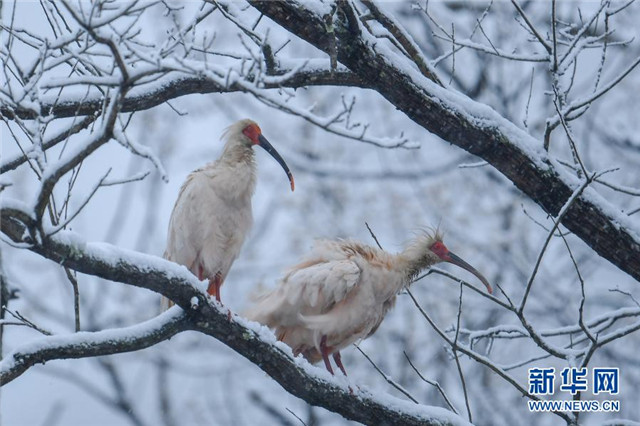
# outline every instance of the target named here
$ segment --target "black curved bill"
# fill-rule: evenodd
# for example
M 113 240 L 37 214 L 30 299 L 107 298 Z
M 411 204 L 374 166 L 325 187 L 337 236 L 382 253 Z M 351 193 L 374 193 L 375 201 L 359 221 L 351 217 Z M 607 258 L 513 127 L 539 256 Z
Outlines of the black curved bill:
M 283 159 L 275 149 L 264 136 L 260 134 L 258 137 L 259 145 L 265 150 L 279 163 L 286 173 L 288 178 L 290 182 L 291 190 L 294 191 L 295 187 L 294 179 L 292 174 L 287 165 Z
M 448 254 L 449 259 L 445 260 L 468 271 L 476 276 L 486 287 L 489 294 L 492 294 L 492 287 L 483 275 L 481 274 L 474 268 L 458 256 L 453 253 L 449 251 Z

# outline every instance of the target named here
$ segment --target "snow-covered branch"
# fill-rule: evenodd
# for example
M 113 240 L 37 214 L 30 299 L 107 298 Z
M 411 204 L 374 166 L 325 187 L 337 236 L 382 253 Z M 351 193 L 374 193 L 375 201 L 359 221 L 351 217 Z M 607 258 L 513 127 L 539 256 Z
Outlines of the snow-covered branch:
M 66 365 L 77 369 L 68 381 L 91 395 L 96 402 L 120 410 L 133 425 L 154 424 L 158 414 L 167 426 L 175 426 L 178 413 L 223 421 L 224 410 L 238 424 L 264 410 L 283 423 L 297 423 L 284 410 L 307 424 L 334 420 L 316 405 L 367 424 L 466 424 L 453 407 L 467 408 L 462 416 L 488 425 L 527 415 L 526 400 L 546 399 L 526 387 L 526 368 L 605 365 L 620 368 L 625 417 L 638 417 L 625 385 L 639 378 L 633 368 L 633 344 L 640 334 L 640 216 L 637 165 L 640 152 L 633 116 L 635 98 L 630 87 L 638 82 L 639 58 L 633 32 L 623 24 L 637 20 L 639 8 L 603 0 L 579 10 L 529 1 L 385 3 L 377 0 L 177 1 L 126 2 L 66 0 L 62 2 L 13 2 L 2 18 L 0 121 L 7 144 L 0 168 L 0 385 L 15 379 L 37 364 L 65 358 L 86 358 Z M 381 239 L 435 223 L 441 218 L 447 246 L 479 268 L 498 290 L 490 295 L 445 269 L 430 268 L 411 289 L 427 305 L 402 309 L 403 296 L 373 337 L 359 344 L 383 379 L 355 352 L 344 350 L 349 377 L 330 375 L 297 357 L 268 330 L 227 312 L 246 303 L 257 280 L 268 286 L 313 237 L 356 237 L 364 220 L 380 228 Z M 254 204 L 255 230 L 226 279 L 224 308 L 210 299 L 202 283 L 185 268 L 146 253 L 161 254 L 169 214 L 183 174 L 211 160 L 222 146 L 210 138 L 232 120 L 247 116 L 256 120 L 275 141 L 300 184 L 292 199 L 271 192 L 270 163 L 257 158 L 259 184 Z M 198 401 L 198 389 L 182 397 L 183 382 L 198 377 L 227 387 L 224 401 Z M 145 381 L 158 389 L 141 402 L 127 374 L 144 369 Z M 157 314 L 157 293 L 175 301 L 179 307 L 146 322 L 137 323 Z M 303 400 L 284 408 L 278 385 Z M 155 349 L 140 351 L 185 330 L 191 331 Z M 140 350 L 113 363 L 105 355 Z M 454 414 L 405 399 L 449 406 Z M 238 416 L 232 404 L 256 403 Z M 254 363 L 274 380 L 256 378 Z M 578 416 L 557 412 L 565 421 L 577 423 Z M 614 180 L 593 172 L 618 170 Z M 405 394 L 390 398 L 379 389 Z M 223 363 L 210 361 L 212 355 L 226 357 Z M 341 137 L 368 144 L 340 143 Z M 375 394 L 360 387 L 365 380 Z M 96 369 L 105 380 L 93 380 Z M 479 373 L 482 380 L 464 380 Z
M 152 82 L 135 86 L 123 101 L 122 112 L 142 111 L 162 104 L 173 99 L 192 94 L 227 93 L 242 91 L 242 87 L 235 84 L 226 86 L 201 76 L 195 76 L 182 72 L 168 72 L 160 78 Z M 338 86 L 365 87 L 358 77 L 348 70 L 329 70 L 328 66 L 324 69 L 300 70 L 295 73 L 291 73 L 286 69 L 280 70 L 278 75 L 286 78 L 273 79 L 264 83 L 264 89 L 276 89 L 282 87 L 295 88 L 311 86 Z M 101 95 L 96 94 L 83 99 L 73 95 L 56 97 L 49 100 L 45 98 L 42 102 L 41 109 L 53 117 L 60 118 L 89 115 L 93 115 L 102 108 L 103 99 Z M 11 120 L 17 117 L 25 119 L 34 119 L 37 113 L 33 109 L 3 105 L 0 108 L 0 114 Z
M 7 384 L 25 372 L 31 367 L 37 364 L 42 364 L 52 360 L 90 357 L 135 351 L 149 347 L 167 339 L 180 332 L 188 329 L 188 321 L 183 311 L 177 307 L 151 320 L 126 328 L 100 331 L 96 332 L 82 332 L 64 335 L 47 336 L 19 347 L 4 357 L 0 363 L 0 384 Z
M 447 342 L 451 347 L 470 357 L 475 361 L 485 366 L 493 371 L 503 379 L 509 383 L 515 388 L 524 396 L 534 400 L 539 400 L 539 397 L 528 392 L 525 386 L 519 383 L 518 380 L 511 375 L 504 369 L 487 357 L 482 355 L 450 338 L 435 322 L 421 306 L 409 289 L 406 289 L 414 304 L 419 310 L 422 315 L 429 324 L 443 340 Z M 571 422 L 571 417 L 565 413 L 559 412 L 553 412 L 569 423 Z
M 433 133 L 490 163 L 547 212 L 556 215 L 569 198 L 579 183 L 576 177 L 567 173 L 541 149 L 541 143 L 485 105 L 478 103 L 451 89 L 443 88 L 425 77 L 411 65 L 406 57 L 395 53 L 380 43 L 355 20 L 347 18 L 354 14 L 350 2 L 341 2 L 337 14 L 345 19 L 335 19 L 335 32 L 327 32 L 322 17 L 299 1 L 269 2 L 249 1 L 254 7 L 291 32 L 329 54 L 332 37 L 338 37 L 338 59 L 360 78 L 368 86 L 376 90 L 390 102 L 414 121 Z M 636 279 L 640 281 L 640 232 L 625 215 L 591 189 L 587 189 L 566 212 L 562 224 L 574 233 L 599 254 Z M 379 78 L 380 74 L 386 75 L 384 81 Z
M 276 341 L 275 336 L 266 328 L 236 316 L 229 319 L 227 311 L 206 295 L 204 283 L 199 282 L 186 268 L 156 257 L 122 249 L 106 244 L 85 242 L 76 234 L 65 231 L 31 244 L 30 250 L 79 272 L 152 290 L 172 299 L 184 312 L 176 308 L 151 321 L 125 329 L 92 333 L 82 333 L 69 336 L 52 336 L 23 348 L 19 348 L 0 365 L 2 384 L 14 378 L 36 363 L 56 359 L 108 354 L 143 348 L 167 339 L 179 331 L 192 329 L 216 338 L 261 368 L 289 392 L 314 405 L 322 406 L 347 418 L 367 424 L 412 425 L 464 425 L 468 423 L 456 415 L 441 408 L 418 405 L 389 396 L 379 396 L 360 388 L 350 389 L 348 383 L 312 366 L 301 358 L 294 358 L 290 347 Z M 17 208 L 0 208 L 3 233 L 16 242 L 21 242 L 27 228 L 34 226 L 28 215 Z

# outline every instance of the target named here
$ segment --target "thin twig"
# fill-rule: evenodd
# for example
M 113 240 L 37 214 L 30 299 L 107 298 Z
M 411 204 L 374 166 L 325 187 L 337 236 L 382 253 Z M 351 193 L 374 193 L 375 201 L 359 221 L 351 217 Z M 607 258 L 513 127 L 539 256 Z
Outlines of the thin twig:
M 389 31 L 389 32 L 401 46 L 407 57 L 413 61 L 423 75 L 441 86 L 442 83 L 434 71 L 430 67 L 424 57 L 419 47 L 411 37 L 394 18 L 380 9 L 374 0 L 363 0 L 363 4 L 368 8 L 371 13 L 382 26 Z
M 578 187 L 567 201 L 560 211 L 555 221 L 554 225 L 548 233 L 542 248 L 539 253 L 533 270 L 526 285 L 524 294 L 518 307 L 517 312 L 521 314 L 523 311 L 530 291 L 545 252 L 550 241 L 565 215 L 572 205 L 592 181 L 592 180 L 597 174 L 595 173 L 591 176 L 587 176 L 581 185 Z
M 528 97 L 525 109 L 525 116 L 523 120 L 523 124 L 526 130 L 528 127 L 528 120 L 529 110 L 532 94 L 533 87 L 534 75 L 535 68 L 532 67 L 531 71 L 531 75 L 529 89 Z
M 297 415 L 290 409 L 286 407 L 284 408 L 297 419 L 302 425 L 307 426 L 307 424 Z
M 444 390 L 441 386 L 437 381 L 433 381 L 428 379 L 423 376 L 413 363 L 406 352 L 407 351 L 402 351 L 409 364 L 420 379 L 429 384 L 435 387 L 441 395 L 449 407 L 454 413 L 459 414 L 458 412 L 449 399 Z
M 45 151 L 55 146 L 59 143 L 68 139 L 72 135 L 88 127 L 91 123 L 95 121 L 96 116 L 92 115 L 88 115 L 79 122 L 66 129 L 42 144 L 42 150 Z M 12 160 L 8 161 L 0 166 L 0 175 L 8 171 L 16 168 L 29 160 L 28 154 L 24 152 L 24 154 Z
M 564 129 L 568 139 L 572 154 L 576 163 L 580 165 L 581 170 L 585 177 L 588 174 L 586 168 L 583 163 L 578 151 L 577 146 L 572 133 L 561 111 L 561 107 L 558 101 L 560 97 L 557 90 L 555 86 L 553 86 L 554 96 L 553 102 L 560 121 Z
M 468 393 L 464 376 L 457 351 L 459 334 L 462 310 L 462 306 L 463 286 L 460 284 L 459 302 L 456 327 L 454 340 L 454 344 L 451 345 L 460 379 L 464 396 L 468 419 L 471 424 L 473 422 Z
M 552 7 L 551 14 L 552 33 L 553 43 L 553 48 L 552 50 L 553 54 L 553 58 L 552 69 L 554 73 L 557 72 L 558 68 L 557 36 L 557 31 L 556 24 L 557 26 L 556 17 L 556 0 L 552 0 L 551 9 Z
M 389 384 L 407 397 L 416 404 L 420 404 L 411 394 L 400 385 L 392 379 L 378 367 L 364 351 L 358 345 L 354 344 L 357 349 L 369 362 L 374 368 L 385 380 Z
M 377 245 L 381 250 L 382 248 L 382 247 L 373 231 L 372 230 L 367 222 L 365 222 L 365 224 L 368 230 L 375 241 Z
M 51 332 L 37 325 L 25 317 L 18 311 L 13 312 L 5 307 L 5 313 L 7 313 L 22 323 L 26 326 L 35 330 L 46 336 L 51 336 L 52 334 Z
M 72 286 L 73 290 L 74 302 L 75 326 L 75 331 L 78 332 L 81 330 L 80 317 L 80 309 L 78 281 L 74 274 L 68 267 L 64 267 L 64 270 L 67 277 Z
M 621 290 L 618 288 L 614 289 L 610 289 L 609 291 L 612 292 L 616 292 L 624 295 L 630 298 L 635 304 L 637 306 L 640 308 L 640 303 L 631 293 Z
M 526 14 L 516 0 L 510 0 L 531 31 L 545 49 L 550 55 L 552 52 L 552 47 L 548 43 L 536 29 L 532 22 L 528 18 Z
M 455 346 L 456 349 L 473 359 L 477 362 L 487 367 L 493 371 L 519 391 L 522 395 L 534 400 L 540 400 L 539 397 L 528 392 L 525 387 L 519 384 L 516 379 L 509 375 L 504 369 L 499 367 L 488 358 L 479 354 L 472 350 L 458 344 L 449 338 L 443 330 L 439 327 L 422 307 L 409 289 L 407 291 L 414 304 L 428 323 L 441 338 L 451 346 Z M 563 412 L 555 411 L 552 412 L 566 421 L 571 424 L 572 420 L 571 416 Z

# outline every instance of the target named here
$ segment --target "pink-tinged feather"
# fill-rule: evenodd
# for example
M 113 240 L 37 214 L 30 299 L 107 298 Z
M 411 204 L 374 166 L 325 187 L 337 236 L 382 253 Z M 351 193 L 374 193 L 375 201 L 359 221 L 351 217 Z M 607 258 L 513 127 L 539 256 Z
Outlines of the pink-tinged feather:
M 339 351 L 352 344 L 373 334 L 381 324 L 386 314 L 395 304 L 396 296 L 422 270 L 440 262 L 447 261 L 442 253 L 449 253 L 438 235 L 420 234 L 402 253 L 390 254 L 380 249 L 349 240 L 331 241 L 319 241 L 309 256 L 297 265 L 291 268 L 274 289 L 255 297 L 255 302 L 245 316 L 274 329 L 278 339 L 288 344 L 296 354 L 301 354 L 312 363 L 324 360 L 329 370 L 330 366 L 328 355 L 333 354 L 336 362 L 339 358 Z M 477 271 L 473 270 L 483 283 L 489 284 Z M 431 250 L 435 242 L 436 252 Z M 465 269 L 471 266 L 465 263 Z

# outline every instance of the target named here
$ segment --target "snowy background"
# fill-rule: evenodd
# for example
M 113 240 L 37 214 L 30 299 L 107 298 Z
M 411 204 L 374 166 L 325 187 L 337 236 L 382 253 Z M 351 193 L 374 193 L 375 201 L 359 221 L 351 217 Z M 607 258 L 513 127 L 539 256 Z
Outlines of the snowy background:
M 523 290 L 551 224 L 544 212 L 495 169 L 415 124 L 374 91 L 344 87 L 297 89 L 288 103 L 300 109 L 315 105 L 314 114 L 331 115 L 343 97 L 357 100 L 350 120 L 368 123 L 372 136 L 395 138 L 401 133 L 420 149 L 385 149 L 331 134 L 296 116 L 268 106 L 246 93 L 190 95 L 132 115 L 126 137 L 149 150 L 166 171 L 166 183 L 155 165 L 112 140 L 86 160 L 79 171 L 69 208 L 75 210 L 109 168 L 111 178 L 125 178 L 150 171 L 143 181 L 101 188 L 68 228 L 90 241 L 100 241 L 161 257 L 170 214 L 181 184 L 189 172 L 218 157 L 223 147 L 219 137 L 228 125 L 243 117 L 254 119 L 291 168 L 297 184 L 293 194 L 279 165 L 263 151 L 257 150 L 259 180 L 253 201 L 255 225 L 222 290 L 222 301 L 235 312 L 242 312 L 256 287 L 272 287 L 285 270 L 309 250 L 316 238 L 350 237 L 375 245 L 364 223 L 369 224 L 386 250 L 398 252 L 417 230 L 439 225 L 448 247 L 517 299 Z M 308 425 L 347 424 L 343 418 L 288 394 L 261 370 L 219 342 L 201 334 L 188 331 L 154 347 L 134 353 L 91 359 L 56 361 L 32 369 L 0 389 L 0 425 L 218 424 L 223 425 L 300 424 L 294 413 Z M 511 61 L 467 48 L 436 64 L 440 79 L 479 102 L 487 104 L 542 143 L 545 120 L 554 115 L 546 64 Z M 630 195 L 599 184 L 593 187 L 620 210 L 632 211 L 640 206 L 640 148 L 638 110 L 639 72 L 634 71 L 571 126 L 588 170 L 620 169 L 606 178 Z M 405 352 L 424 377 L 439 382 L 460 414 L 467 412 L 459 375 L 450 351 L 404 294 L 375 335 L 359 346 L 386 373 L 423 404 L 448 407 L 436 389 L 419 378 L 405 358 Z M 73 290 L 60 266 L 5 243 L 0 244 L 2 268 L 8 283 L 20 293 L 8 307 L 53 334 L 74 332 Z M 527 308 L 528 319 L 539 331 L 577 324 L 581 294 L 579 281 L 562 239 L 554 237 L 544 257 Z M 133 325 L 159 314 L 160 296 L 152 292 L 79 274 L 82 330 L 92 331 Z M 476 425 L 562 424 L 554 414 L 529 414 L 525 400 L 513 387 L 486 368 L 463 356 L 461 361 Z M 638 282 L 598 256 L 577 237 L 566 236 L 585 282 L 585 318 L 590 319 L 623 308 L 638 308 Z M 637 392 L 640 381 L 639 332 L 635 332 L 597 351 L 589 366 L 620 367 L 620 413 L 583 414 L 580 420 L 589 425 L 617 418 L 640 421 Z M 487 37 L 504 51 L 528 54 L 537 50 L 508 2 L 496 2 L 489 10 L 474 41 L 488 46 Z M 567 367 L 567 362 L 550 358 L 530 361 L 542 352 L 528 339 L 498 339 L 475 347 L 505 368 L 526 388 L 529 367 Z M 452 330 L 458 315 L 459 284 L 434 273 L 412 286 L 413 294 L 443 329 Z M 610 21 L 615 40 L 634 40 L 623 46 L 609 46 L 601 78 L 606 81 L 616 76 L 640 55 L 638 25 L 640 7 L 634 3 Z M 432 37 L 433 23 L 411 2 L 384 2 L 432 60 L 451 50 L 451 42 Z M 454 25 L 457 39 L 469 38 L 488 2 L 429 2 L 429 13 L 448 31 Z M 519 323 L 515 315 L 465 289 L 460 327 L 472 331 Z M 4 2 L 1 7 L 3 25 L 19 27 L 53 40 L 44 1 Z M 137 24 L 145 41 L 162 40 L 176 22 L 189 22 L 200 9 L 200 2 L 186 2 L 169 15 L 163 6 L 149 9 Z M 352 384 L 400 396 L 355 347 L 342 351 Z M 244 51 L 237 28 L 217 12 L 198 24 L 197 36 L 216 34 L 213 48 L 230 53 Z M 329 58 L 263 17 L 257 28 L 276 46 L 293 39 L 279 54 L 282 58 Z M 32 169 L 26 164 L 2 176 L 2 199 L 31 200 L 39 188 Z M 589 93 L 598 72 L 602 49 L 581 50 L 573 84 L 575 93 Z M 2 350 L 3 355 L 42 335 L 27 326 L 5 326 Z M 560 2 L 557 13 L 561 21 L 578 23 L 601 6 L 596 2 Z M 16 140 L 25 145 L 14 122 L 2 122 L 2 159 L 21 154 Z M 549 4 L 532 1 L 526 11 L 544 29 L 549 28 Z M 552 138 L 552 155 L 568 161 L 571 155 L 561 128 Z M 14 54 L 26 64 L 34 60 L 34 50 L 15 41 Z M 260 15 L 241 3 L 233 3 L 249 24 Z M 70 123 L 69 118 L 50 123 L 47 135 Z M 441 267 L 475 283 L 474 277 L 445 266 Z M 549 339 L 559 346 L 569 343 L 568 335 Z M 59 197 L 66 195 L 66 178 L 58 185 Z M 59 145 L 47 154 L 53 159 L 65 148 Z M 638 315 L 617 323 L 622 326 L 638 322 Z M 217 56 L 221 68 L 233 59 Z M 2 47 L 6 53 L 7 31 L 2 31 Z M 639 230 L 639 213 L 629 217 Z M 568 394 L 556 393 L 557 399 L 569 399 Z M 271 96 L 288 97 L 272 89 Z

